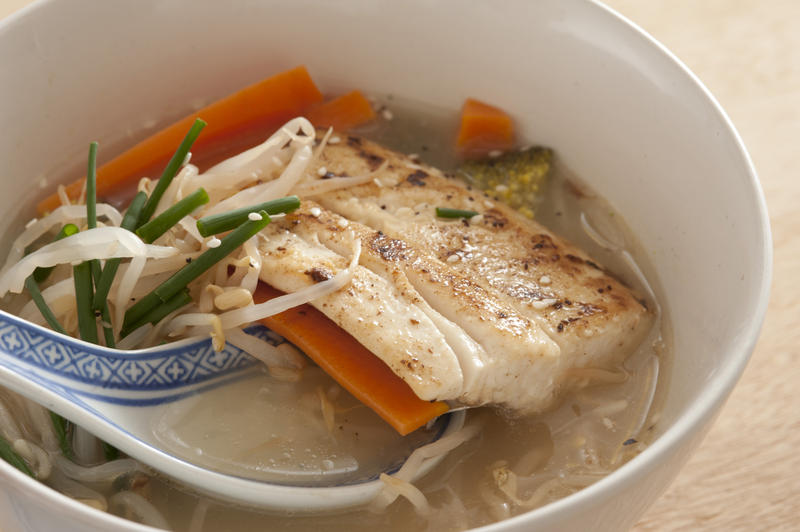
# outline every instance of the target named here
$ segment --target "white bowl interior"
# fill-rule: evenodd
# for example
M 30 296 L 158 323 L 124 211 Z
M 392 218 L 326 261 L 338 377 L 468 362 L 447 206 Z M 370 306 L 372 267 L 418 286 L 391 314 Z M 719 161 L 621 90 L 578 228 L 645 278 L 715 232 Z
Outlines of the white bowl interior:
M 103 160 L 125 145 L 205 102 L 283 69 L 304 63 L 323 89 L 331 92 L 354 87 L 456 109 L 466 96 L 481 98 L 514 112 L 523 137 L 555 147 L 564 162 L 612 203 L 636 232 L 657 272 L 674 331 L 675 361 L 660 427 L 667 432 L 651 449 L 616 474 L 583 493 L 502 526 L 562 523 L 604 500 L 624 509 L 623 518 L 609 521 L 614 527 L 632 523 L 675 473 L 652 475 L 662 465 L 682 461 L 736 381 L 753 346 L 765 310 L 771 257 L 765 206 L 748 157 L 727 118 L 694 77 L 650 39 L 598 5 L 582 0 L 489 3 L 296 0 L 292 2 L 191 3 L 150 0 L 121 4 L 76 0 L 69 2 L 44 2 L 11 18 L 0 29 L 0 123 L 8 124 L 0 142 L 0 210 L 5 213 L 5 241 L 42 193 L 41 177 L 80 173 L 88 140 L 101 140 Z M 638 499 L 626 504 L 619 501 L 636 480 L 647 483 Z

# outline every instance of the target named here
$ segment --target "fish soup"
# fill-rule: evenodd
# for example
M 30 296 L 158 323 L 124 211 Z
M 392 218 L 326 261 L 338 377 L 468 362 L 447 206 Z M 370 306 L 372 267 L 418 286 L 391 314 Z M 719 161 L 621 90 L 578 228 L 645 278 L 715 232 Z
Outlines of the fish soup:
M 659 399 L 666 385 L 670 352 L 668 321 L 659 308 L 658 286 L 634 235 L 603 198 L 591 190 L 591 175 L 578 178 L 559 165 L 557 146 L 553 168 L 530 210 L 543 225 L 577 245 L 634 292 L 653 320 L 634 349 L 619 354 L 620 363 L 610 367 L 583 366 L 569 369 L 563 382 L 557 384 L 558 402 L 535 415 L 522 415 L 506 406 L 469 409 L 465 427 L 475 432 L 413 486 L 395 486 L 400 498 L 380 497 L 367 507 L 345 510 L 335 515 L 292 515 L 241 508 L 196 495 L 156 474 L 137 472 L 138 467 L 129 464 L 123 480 L 88 481 L 58 468 L 64 457 L 56 459 L 55 473 L 45 482 L 69 496 L 129 518 L 154 524 L 164 521 L 174 530 L 248 530 L 258 527 L 292 530 L 327 528 L 346 530 L 406 530 L 415 526 L 429 530 L 463 530 L 505 519 L 574 493 L 611 473 L 644 449 L 656 434 Z M 282 467 L 304 467 L 317 472 L 362 467 L 368 471 L 375 452 L 404 456 L 414 438 L 425 438 L 425 428 L 403 438 L 313 364 L 302 373 L 258 370 L 242 382 L 165 408 L 162 416 L 153 421 L 153 429 L 170 451 L 219 471 L 276 481 L 272 473 Z M 457 176 L 460 163 L 451 147 L 456 124 L 454 111 L 437 109 L 388 97 L 377 98 L 378 119 L 352 132 L 413 157 L 410 164 L 431 164 Z M 23 434 L 46 448 L 33 415 L 15 417 L 19 434 L 6 432 L 12 439 Z M 9 393 L 3 395 L 2 405 L 8 412 L 36 411 L 35 407 Z M 502 183 L 488 190 L 485 201 L 493 202 L 507 190 Z M 266 391 L 280 390 L 282 405 L 265 404 Z M 133 492 L 148 504 L 131 503 L 118 494 Z M 300 426 L 288 426 L 292 418 L 308 420 Z M 225 405 L 234 405 L 235 415 L 225 415 Z M 198 152 L 195 162 L 202 167 L 203 155 Z

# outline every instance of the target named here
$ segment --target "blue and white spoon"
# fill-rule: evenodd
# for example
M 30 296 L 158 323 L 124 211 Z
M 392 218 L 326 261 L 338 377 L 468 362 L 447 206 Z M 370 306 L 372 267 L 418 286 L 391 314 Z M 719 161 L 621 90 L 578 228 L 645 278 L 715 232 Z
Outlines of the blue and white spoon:
M 408 456 L 388 456 L 377 470 L 363 471 L 347 462 L 309 476 L 308 471 L 283 469 L 275 471 L 277 480 L 269 481 L 222 473 L 192 462 L 187 454 L 180 455 L 167 447 L 153 432 L 153 422 L 164 410 L 197 399 L 198 395 L 261 374 L 258 362 L 238 348 L 228 345 L 221 352 L 215 352 L 209 340 L 186 340 L 144 350 L 126 351 L 105 348 L 65 336 L 0 311 L 0 384 L 54 411 L 148 466 L 200 492 L 220 499 L 263 508 L 301 512 L 325 511 L 360 505 L 372 499 L 381 488 L 380 473 L 396 470 Z M 415 442 L 416 447 L 431 442 L 462 428 L 465 415 L 463 411 L 441 416 L 427 438 Z M 442 456 L 426 461 L 418 475 L 423 475 L 438 463 Z M 268 339 L 266 327 L 254 326 L 247 333 Z

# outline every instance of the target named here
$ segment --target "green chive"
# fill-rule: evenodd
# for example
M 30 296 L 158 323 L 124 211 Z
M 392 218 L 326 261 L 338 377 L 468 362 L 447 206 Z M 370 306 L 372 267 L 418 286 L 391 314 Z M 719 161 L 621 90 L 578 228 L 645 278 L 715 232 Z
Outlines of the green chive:
M 106 303 L 101 310 L 101 318 L 105 342 L 106 346 L 110 348 L 116 348 L 115 340 L 110 312 L 108 304 Z
M 86 187 L 87 228 L 91 229 L 96 227 L 96 161 L 98 142 L 91 142 L 89 148 L 88 165 Z
M 123 337 L 145 323 L 148 323 L 143 318 L 154 309 L 163 303 L 156 293 L 152 291 L 132 305 L 125 313 L 122 328 L 119 335 Z
M 91 266 L 89 262 L 84 262 L 73 267 L 73 275 L 75 288 L 78 323 L 81 338 L 86 341 L 94 344 L 98 343 L 96 320 L 92 305 L 93 294 Z
M 234 229 L 243 223 L 248 219 L 248 215 L 253 212 L 265 211 L 270 215 L 292 212 L 300 206 L 300 199 L 296 196 L 290 196 L 274 200 L 247 207 L 245 207 L 222 213 L 210 215 L 199 219 L 196 224 L 198 230 L 203 237 L 214 235 Z
M 46 321 L 52 329 L 66 335 L 65 331 L 58 321 L 41 294 L 38 284 L 35 279 L 35 277 L 32 273 L 25 281 L 25 286 L 35 304 Z
M 86 190 L 87 228 L 92 229 L 97 227 L 96 206 L 96 165 L 98 142 L 91 142 L 89 149 Z M 104 338 L 108 347 L 113 347 L 115 343 L 107 301 L 102 298 L 99 309 L 103 319 Z M 89 261 L 89 267 L 92 279 L 95 285 L 101 280 L 102 268 L 99 260 L 94 259 Z M 93 296 L 92 285 L 90 281 L 88 297 L 89 312 L 93 311 Z M 89 326 L 88 322 L 81 327 L 81 336 L 85 332 L 89 333 Z M 96 326 L 94 326 L 94 333 L 89 336 L 95 338 L 93 343 L 97 343 L 96 338 Z M 83 293 L 78 299 L 85 299 Z M 88 316 L 83 320 L 88 321 Z M 76 277 L 76 286 L 78 281 Z
M 13 448 L 9 442 L 0 436 L 0 457 L 4 460 L 24 473 L 34 478 L 36 477 L 33 472 L 24 460 Z
M 139 225 L 139 218 L 140 220 L 142 210 L 147 200 L 147 195 L 144 191 L 140 191 L 134 197 L 129 206 L 119 226 L 133 232 Z
M 121 260 L 120 258 L 113 258 L 106 261 L 101 277 L 95 284 L 96 285 L 95 294 L 93 300 L 93 309 L 102 311 L 107 301 L 107 297 L 114 279 Z M 141 190 L 134 198 L 131 202 L 119 226 L 133 232 L 136 228 L 141 211 L 147 199 L 147 194 Z
M 260 211 L 261 220 L 248 220 L 222 239 L 218 247 L 209 249 L 177 272 L 127 310 L 123 325 L 123 330 L 133 331 L 132 325 L 141 325 L 142 319 L 152 310 L 159 305 L 168 301 L 190 283 L 228 255 L 271 222 L 269 216 L 265 211 Z
M 115 342 L 110 312 L 107 299 L 100 300 L 100 309 L 98 309 L 100 313 L 106 347 L 115 347 Z M 95 259 L 89 261 L 92 280 L 95 286 L 101 281 L 102 269 L 99 260 Z M 98 312 L 94 308 L 94 296 L 92 295 L 90 300 L 90 304 L 93 312 Z
M 69 422 L 57 413 L 50 411 L 50 416 L 57 436 L 59 441 L 59 445 L 64 456 L 70 459 L 73 457 L 72 448 L 69 438 Z
M 436 216 L 442 218 L 470 218 L 478 214 L 477 212 L 469 210 L 465 210 L 442 207 L 436 207 Z
M 105 342 L 107 347 L 115 347 L 115 342 L 110 313 L 107 300 L 102 300 L 99 311 L 100 313 Z M 102 273 L 102 268 L 99 259 L 93 259 L 89 261 L 92 280 L 95 286 L 99 283 Z M 89 302 L 93 312 L 96 312 L 93 305 L 94 297 L 93 294 Z
M 143 317 L 129 327 L 124 325 L 120 334 L 123 337 L 148 323 L 155 325 L 170 313 L 192 302 L 192 299 L 187 288 L 183 289 L 166 302 L 162 302 L 156 297 L 158 302 L 155 306 L 151 307 Z
M 203 188 L 199 188 L 191 194 L 182 199 L 164 211 L 155 218 L 142 225 L 136 230 L 136 234 L 140 237 L 147 243 L 152 243 L 181 220 L 181 219 L 209 201 L 209 196 Z
M 162 301 L 168 300 L 195 279 L 201 275 L 269 224 L 271 220 L 266 211 L 260 211 L 261 219 L 257 220 L 248 220 L 228 235 L 222 239 L 219 246 L 215 248 L 210 248 L 184 267 L 154 290 Z
M 52 329 L 63 334 L 66 334 L 63 328 L 58 321 L 52 311 L 46 303 L 40 291 L 39 284 L 48 278 L 54 267 L 38 267 L 25 281 L 25 286 L 35 304 L 46 321 Z M 73 224 L 65 224 L 53 240 L 55 242 L 79 232 L 79 228 Z
M 96 284 L 100 279 L 102 272 L 102 268 L 100 263 L 98 259 L 92 259 L 88 261 L 90 264 L 90 269 L 92 276 L 93 283 Z
M 107 461 L 111 461 L 115 460 L 119 457 L 120 453 L 118 449 L 111 445 L 101 440 L 101 445 L 104 455 L 104 456 Z
M 142 211 L 139 221 L 140 226 L 148 222 L 155 211 L 161 198 L 183 163 L 192 145 L 206 124 L 206 122 L 197 118 L 166 167 L 156 186 Z
M 77 233 L 79 232 L 79 228 L 74 224 L 65 224 L 54 239 L 54 242 Z M 39 267 L 34 270 L 33 276 L 35 281 L 40 284 L 48 278 L 54 267 Z

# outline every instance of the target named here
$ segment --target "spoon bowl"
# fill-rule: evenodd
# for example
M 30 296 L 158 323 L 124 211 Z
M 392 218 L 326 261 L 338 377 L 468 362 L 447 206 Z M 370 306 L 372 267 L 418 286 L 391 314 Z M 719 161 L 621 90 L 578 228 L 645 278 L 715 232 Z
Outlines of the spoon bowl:
M 215 351 L 209 339 L 188 339 L 154 348 L 127 352 L 94 345 L 59 334 L 0 311 L 0 383 L 61 415 L 150 467 L 207 495 L 245 505 L 277 510 L 316 512 L 355 506 L 370 501 L 381 488 L 380 473 L 395 471 L 408 458 L 405 452 L 381 453 L 380 464 L 364 468 L 353 458 L 341 457 L 325 468 L 276 466 L 261 468 L 257 476 L 220 467 L 212 467 L 169 445 L 154 430 L 154 424 L 191 409 L 207 394 L 225 387 L 236 386 L 263 375 L 260 364 L 245 352 L 229 344 L 221 351 Z M 442 417 L 426 431 L 412 436 L 406 450 L 425 445 L 463 427 L 465 412 L 456 412 Z M 271 342 L 269 330 L 262 326 L 253 326 L 246 332 Z M 444 457 L 427 460 L 418 475 L 423 475 Z

